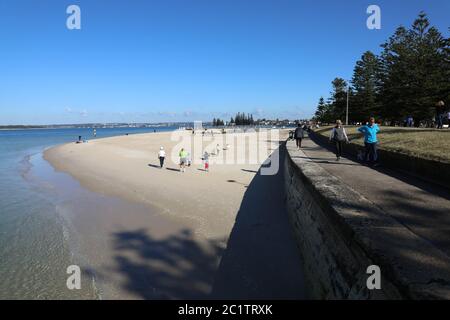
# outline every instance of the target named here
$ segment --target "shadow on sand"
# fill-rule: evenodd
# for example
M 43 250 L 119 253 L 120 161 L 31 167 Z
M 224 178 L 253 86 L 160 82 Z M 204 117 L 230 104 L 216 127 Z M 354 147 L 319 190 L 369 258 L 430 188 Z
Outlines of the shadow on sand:
M 284 202 L 283 165 L 280 165 L 280 169 L 276 175 L 270 176 L 257 174 L 249 185 L 242 202 L 224 254 L 221 261 L 219 269 L 216 275 L 211 297 L 222 299 L 300 299 L 305 297 L 303 274 L 299 253 L 295 243 Z M 280 152 L 280 163 L 283 164 L 284 158 L 284 152 Z
M 192 233 L 188 230 L 183 230 L 178 234 L 162 239 L 154 239 L 146 230 L 140 229 L 126 232 L 120 232 L 113 234 L 116 253 L 115 259 L 117 266 L 117 271 L 126 277 L 124 289 L 144 299 L 204 299 L 208 298 L 214 275 L 217 268 L 218 260 L 223 251 L 219 241 L 207 241 L 199 243 L 194 239 Z

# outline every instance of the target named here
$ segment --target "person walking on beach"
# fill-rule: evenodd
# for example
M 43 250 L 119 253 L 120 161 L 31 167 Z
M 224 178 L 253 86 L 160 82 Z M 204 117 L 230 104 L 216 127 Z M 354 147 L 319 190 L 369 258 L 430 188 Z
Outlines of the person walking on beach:
M 206 151 L 205 151 L 203 156 L 204 166 L 204 170 L 207 172 L 209 172 L 209 153 Z
M 163 168 L 166 155 L 164 148 L 161 145 L 158 155 L 160 163 L 160 168 Z
M 185 172 L 185 168 L 187 160 L 187 151 L 183 150 L 185 149 L 183 147 L 179 153 L 180 161 L 180 172 Z
M 377 138 L 377 134 L 380 130 L 378 125 L 375 122 L 375 120 L 372 116 L 369 120 L 369 123 L 359 128 L 358 127 L 358 131 L 364 134 L 365 154 L 365 158 L 364 160 L 368 162 L 373 164 L 374 166 L 378 166 L 377 144 L 378 142 Z
M 297 148 L 299 149 L 301 148 L 302 140 L 304 137 L 304 130 L 300 123 L 298 123 L 298 126 L 295 131 L 294 136 L 294 137 L 296 141 Z
M 336 121 L 336 126 L 332 129 L 329 140 L 331 141 L 329 142 L 334 142 L 336 147 L 336 160 L 339 161 L 342 155 L 343 148 L 343 144 L 344 142 L 348 143 L 349 142 L 345 129 L 342 125 L 341 119 Z

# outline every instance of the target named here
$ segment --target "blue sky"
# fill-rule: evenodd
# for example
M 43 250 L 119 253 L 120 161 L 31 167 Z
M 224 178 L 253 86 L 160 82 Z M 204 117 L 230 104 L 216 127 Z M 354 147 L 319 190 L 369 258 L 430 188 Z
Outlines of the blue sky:
M 214 116 L 227 119 L 237 111 L 251 112 L 257 117 L 298 119 L 312 116 L 320 95 L 327 97 L 331 88 L 330 83 L 336 75 L 349 80 L 355 62 L 365 50 L 380 51 L 379 45 L 387 39 L 399 25 L 410 26 L 420 10 L 426 11 L 432 24 L 448 37 L 450 0 L 410 0 L 380 1 L 348 0 L 342 1 L 306 0 L 83 0 L 0 0 L 0 124 L 36 124 L 102 122 L 145 122 L 211 120 Z M 366 8 L 373 3 L 381 7 L 382 30 L 369 30 L 366 26 Z M 71 3 L 81 7 L 81 30 L 67 30 L 66 25 L 66 9 Z

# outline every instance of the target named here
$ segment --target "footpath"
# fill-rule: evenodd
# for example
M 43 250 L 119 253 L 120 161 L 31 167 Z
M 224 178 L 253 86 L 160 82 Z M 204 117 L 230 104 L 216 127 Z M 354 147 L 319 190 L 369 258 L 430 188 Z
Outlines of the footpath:
M 314 161 L 332 175 L 338 178 L 344 183 L 362 195 L 380 209 L 386 213 L 417 235 L 430 243 L 450 257 L 450 190 L 392 170 L 380 167 L 373 168 L 344 157 L 338 162 L 333 152 L 333 145 L 326 146 L 317 144 L 309 138 L 303 140 L 302 151 L 306 154 L 308 161 Z

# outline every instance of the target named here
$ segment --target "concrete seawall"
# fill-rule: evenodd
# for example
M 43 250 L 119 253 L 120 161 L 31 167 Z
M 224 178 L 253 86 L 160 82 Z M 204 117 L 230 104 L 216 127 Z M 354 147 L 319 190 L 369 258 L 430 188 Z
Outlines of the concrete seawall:
M 389 215 L 376 207 L 368 200 L 306 157 L 302 151 L 297 150 L 293 141 L 288 141 L 286 145 L 285 170 L 285 183 L 287 207 L 298 246 L 303 258 L 309 296 L 315 299 L 450 299 L 450 260 L 447 255 L 399 223 Z M 367 268 L 373 264 L 381 269 L 381 290 L 368 290 L 366 283 L 371 274 L 367 274 Z

